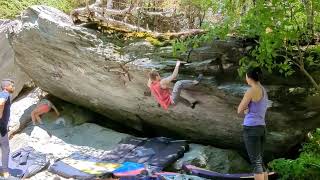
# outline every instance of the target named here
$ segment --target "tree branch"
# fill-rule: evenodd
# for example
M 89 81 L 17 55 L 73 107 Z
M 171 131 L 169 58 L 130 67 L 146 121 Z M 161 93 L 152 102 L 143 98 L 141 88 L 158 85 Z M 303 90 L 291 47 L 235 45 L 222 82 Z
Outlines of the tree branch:
M 320 85 L 316 83 L 316 82 L 313 78 L 309 73 L 309 72 L 306 71 L 304 67 L 300 68 L 300 70 L 306 75 L 313 85 L 317 90 L 320 90 Z
M 80 21 L 78 17 L 87 17 L 84 21 L 88 21 L 87 20 L 89 14 L 89 21 L 93 21 L 96 20 L 100 22 L 104 23 L 104 25 L 108 27 L 110 26 L 116 29 L 121 30 L 127 32 L 144 32 L 149 34 L 156 38 L 170 38 L 184 36 L 190 36 L 207 32 L 200 29 L 191 29 L 186 31 L 178 32 L 173 32 L 163 33 L 149 30 L 142 27 L 138 26 L 111 18 L 110 16 L 115 15 L 121 15 L 125 16 L 132 13 L 132 11 L 139 11 L 149 16 L 164 16 L 168 17 L 176 15 L 174 12 L 166 11 L 168 12 L 151 12 L 145 11 L 140 7 L 136 7 L 136 4 L 133 3 L 128 7 L 124 9 L 120 10 L 108 9 L 108 4 L 106 9 L 104 5 L 103 5 L 97 0 L 95 4 L 89 5 L 87 0 L 86 7 L 74 9 L 70 14 L 73 21 Z M 112 4 L 112 0 L 107 1 Z

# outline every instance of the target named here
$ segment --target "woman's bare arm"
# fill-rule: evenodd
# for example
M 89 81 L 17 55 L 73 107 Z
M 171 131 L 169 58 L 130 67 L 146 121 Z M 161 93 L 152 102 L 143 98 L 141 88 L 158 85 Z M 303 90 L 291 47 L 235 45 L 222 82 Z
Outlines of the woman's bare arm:
M 248 90 L 247 91 L 244 96 L 238 107 L 237 112 L 239 114 L 243 114 L 245 111 L 246 110 L 248 109 L 248 105 L 252 99 L 252 90 L 250 89 Z

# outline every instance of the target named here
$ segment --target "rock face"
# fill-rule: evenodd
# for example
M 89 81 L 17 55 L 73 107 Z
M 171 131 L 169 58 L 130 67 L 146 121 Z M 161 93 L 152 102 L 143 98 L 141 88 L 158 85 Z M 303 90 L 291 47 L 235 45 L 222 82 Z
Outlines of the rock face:
M 207 77 L 203 84 L 187 92 L 202 103 L 193 110 L 180 104 L 167 111 L 160 108 L 151 96 L 145 96 L 147 76 L 147 72 L 152 68 L 157 68 L 164 72 L 172 71 L 174 64 L 174 60 L 162 57 L 170 52 L 170 48 L 156 49 L 145 43 L 139 44 L 138 52 L 131 51 L 133 44 L 127 43 L 123 46 L 117 45 L 115 40 L 98 32 L 74 25 L 69 17 L 56 9 L 44 6 L 33 6 L 24 12 L 22 16 L 22 27 L 12 37 L 12 44 L 16 57 L 16 62 L 34 81 L 39 87 L 64 100 L 86 107 L 126 126 L 153 135 L 168 135 L 182 137 L 196 142 L 207 143 L 220 147 L 245 149 L 241 138 L 241 126 L 242 118 L 237 116 L 235 106 L 240 102 L 240 98 L 224 92 L 212 84 L 214 77 Z M 293 119 L 284 114 L 271 110 L 268 115 L 269 128 L 267 151 L 277 154 L 287 152 L 302 140 L 304 135 L 304 127 L 294 127 Z M 230 48 L 224 52 L 227 60 L 239 53 L 236 48 Z M 204 53 L 197 61 L 215 60 L 215 56 L 210 58 Z M 316 124 L 310 117 L 305 123 Z M 195 77 L 187 74 L 186 79 Z M 215 51 L 220 48 L 213 47 Z
M 14 32 L 15 29 L 19 29 L 21 25 L 21 21 L 0 20 L 0 80 L 5 78 L 9 78 L 15 81 L 15 86 L 16 90 L 14 94 L 13 93 L 13 97 L 16 97 L 23 87 L 25 83 L 29 81 L 30 79 L 19 67 L 15 65 L 14 60 L 14 52 L 8 41 L 8 36 L 9 34 Z

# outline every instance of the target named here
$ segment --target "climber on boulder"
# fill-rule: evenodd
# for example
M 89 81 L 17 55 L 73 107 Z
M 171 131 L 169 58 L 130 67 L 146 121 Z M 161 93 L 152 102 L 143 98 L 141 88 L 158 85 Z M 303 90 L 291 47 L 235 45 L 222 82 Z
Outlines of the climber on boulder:
M 151 94 L 155 97 L 156 101 L 160 104 L 161 107 L 167 110 L 168 109 L 170 105 L 175 105 L 179 102 L 181 102 L 190 107 L 194 110 L 196 103 L 197 105 L 198 101 L 191 102 L 185 98 L 181 97 L 181 90 L 184 89 L 192 87 L 196 85 L 200 82 L 204 75 L 200 74 L 196 80 L 180 80 L 176 82 L 172 91 L 172 93 L 169 87 L 171 82 L 175 80 L 177 78 L 179 69 L 181 62 L 177 61 L 175 68 L 172 74 L 169 76 L 165 78 L 161 79 L 160 75 L 156 70 L 152 70 L 149 74 L 149 79 L 147 84 L 151 91 Z

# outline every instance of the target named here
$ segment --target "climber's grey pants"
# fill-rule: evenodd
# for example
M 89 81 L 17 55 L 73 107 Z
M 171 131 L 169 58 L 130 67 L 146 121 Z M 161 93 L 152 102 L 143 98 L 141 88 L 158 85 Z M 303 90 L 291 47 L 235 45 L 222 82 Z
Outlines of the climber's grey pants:
M 181 91 L 182 89 L 189 88 L 197 84 L 194 80 L 179 80 L 181 81 L 177 81 L 174 86 L 171 97 L 171 99 L 175 105 L 179 100 L 181 100 L 181 95 L 180 97 Z
M 244 126 L 243 129 L 243 135 L 245 144 L 247 151 L 249 157 L 254 170 L 255 175 L 256 174 L 260 174 L 266 171 L 265 170 L 265 169 L 263 161 L 263 157 L 265 140 L 266 129 L 265 126 Z
M 9 146 L 9 142 L 8 133 L 6 135 L 2 137 L 1 135 L 0 138 L 0 143 L 2 154 L 2 171 L 4 172 L 8 172 L 8 168 L 9 156 L 10 150 Z

